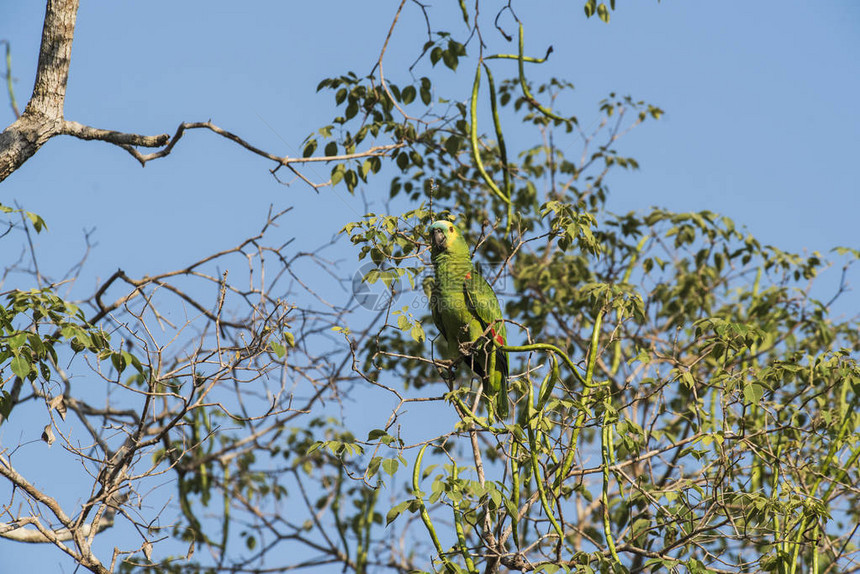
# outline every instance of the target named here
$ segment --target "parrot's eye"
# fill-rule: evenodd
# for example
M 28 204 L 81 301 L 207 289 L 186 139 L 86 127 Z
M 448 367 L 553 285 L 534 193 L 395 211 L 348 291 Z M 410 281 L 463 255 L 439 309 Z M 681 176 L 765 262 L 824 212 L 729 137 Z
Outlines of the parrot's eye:
M 453 226 L 449 226 L 449 232 L 453 232 Z

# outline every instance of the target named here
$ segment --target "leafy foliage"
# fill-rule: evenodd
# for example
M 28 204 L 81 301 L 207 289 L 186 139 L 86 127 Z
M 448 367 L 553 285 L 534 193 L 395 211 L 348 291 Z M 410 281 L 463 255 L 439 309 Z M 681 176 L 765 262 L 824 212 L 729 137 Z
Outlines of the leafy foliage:
M 858 395 L 857 322 L 830 317 L 829 304 L 812 297 L 807 283 L 832 264 L 816 253 L 804 257 L 763 245 L 728 219 L 712 212 L 674 213 L 656 208 L 644 213 L 615 214 L 604 210 L 611 169 L 637 169 L 638 163 L 614 150 L 619 134 L 663 113 L 658 107 L 613 95 L 600 104 L 601 126 L 587 137 L 578 161 L 560 151 L 572 148 L 563 138 L 582 134 L 535 102 L 515 78 L 491 94 L 493 111 L 513 104 L 513 112 L 537 130 L 541 144 L 520 150 L 514 163 L 498 130 L 495 141 L 482 137 L 470 163 L 467 151 L 449 141 L 468 142 L 476 115 L 458 104 L 448 129 L 428 130 L 409 144 L 424 147 L 422 161 L 401 162 L 390 193 L 395 198 L 408 182 L 411 199 L 425 198 L 423 207 L 398 216 L 375 214 L 344 229 L 380 270 L 378 276 L 417 275 L 427 266 L 424 228 L 434 218 L 454 214 L 483 259 L 496 269 L 506 296 L 506 316 L 523 343 L 509 347 L 520 363 L 511 399 L 518 413 L 514 420 L 493 425 L 463 402 L 475 392 L 464 386 L 446 396 L 461 422 L 431 442 L 453 462 L 438 468 L 428 496 L 413 479 L 413 496 L 392 507 L 387 520 L 396 525 L 405 512 L 420 515 L 441 567 L 449 571 L 495 568 L 591 571 L 658 571 L 682 566 L 693 573 L 750 570 L 793 572 L 804 563 L 821 572 L 842 563 L 853 551 L 846 525 L 856 524 L 857 445 L 854 440 Z M 377 381 L 394 372 L 409 386 L 423 387 L 439 379 L 439 353 L 384 326 L 365 347 L 364 377 Z M 534 91 L 539 94 L 562 92 L 571 86 L 557 80 Z M 485 178 L 505 183 L 510 193 L 490 193 Z M 437 529 L 445 519 L 456 525 L 445 539 Z M 394 312 L 400 330 L 407 327 L 404 315 Z M 463 483 L 464 472 L 477 478 Z

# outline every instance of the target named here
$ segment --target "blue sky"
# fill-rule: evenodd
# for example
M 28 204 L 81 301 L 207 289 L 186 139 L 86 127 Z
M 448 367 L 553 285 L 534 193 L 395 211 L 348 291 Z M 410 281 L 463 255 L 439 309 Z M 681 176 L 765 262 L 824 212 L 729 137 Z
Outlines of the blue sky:
M 527 52 L 542 55 L 550 43 L 555 49 L 547 65 L 530 69 L 535 80 L 563 75 L 578 87 L 566 111 L 594 118 L 596 103 L 611 90 L 648 101 L 667 111 L 662 120 L 637 129 L 617 147 L 640 162 L 641 170 L 612 178 L 610 208 L 620 212 L 660 205 L 676 211 L 707 209 L 729 215 L 764 242 L 791 251 L 826 251 L 838 245 L 860 247 L 858 153 L 860 149 L 860 4 L 852 0 L 825 2 L 685 2 L 666 0 L 658 2 L 621 2 L 609 25 L 585 19 L 579 3 L 523 2 L 517 13 L 525 22 Z M 151 134 L 174 131 L 179 122 L 209 120 L 274 153 L 298 155 L 303 137 L 332 118 L 332 100 L 315 92 L 319 80 L 354 69 L 361 76 L 372 69 L 397 4 L 390 2 L 151 2 L 84 2 L 79 14 L 66 106 L 66 118 L 103 128 Z M 93 229 L 94 249 L 89 266 L 89 286 L 120 267 L 135 275 L 168 270 L 238 242 L 258 229 L 269 205 L 296 207 L 281 230 L 285 238 L 297 236 L 302 247 L 317 246 L 364 212 L 364 201 L 340 189 L 315 192 L 300 184 L 285 187 L 272 180 L 267 162 L 210 133 L 189 133 L 172 155 L 142 168 L 124 151 L 106 144 L 57 137 L 0 186 L 0 202 L 18 204 L 45 217 L 50 231 L 37 239 L 44 270 L 58 277 L 80 256 L 84 245 L 82 229 Z M 32 86 L 44 8 L 39 2 L 5 2 L 0 9 L 0 38 L 11 41 L 18 99 L 22 107 Z M 419 12 L 406 10 L 386 58 L 386 75 L 395 81 L 406 80 L 424 28 Z M 380 202 L 387 196 L 387 182 L 378 181 L 362 189 L 368 200 Z M 468 66 L 458 74 L 439 74 L 440 80 L 465 88 L 472 83 Z M 462 29 L 458 14 L 441 2 L 430 11 Z M 838 310 L 854 315 L 860 307 L 860 292 L 848 293 Z M 0 99 L 0 124 L 13 121 L 4 94 Z M 354 268 L 355 254 L 345 246 L 336 254 Z M 825 275 L 824 285 L 835 285 L 837 270 Z M 3 252 L 2 264 L 18 256 Z M 0 542 L 4 557 L 11 548 Z
M 609 25 L 586 19 L 578 8 L 561 11 L 547 3 L 519 13 L 526 25 L 526 49 L 541 54 L 550 43 L 556 49 L 546 66 L 532 68 L 534 80 L 560 74 L 578 86 L 569 109 L 585 119 L 610 90 L 662 106 L 665 119 L 636 130 L 618 147 L 639 160 L 642 170 L 613 178 L 611 207 L 621 212 L 657 204 L 678 211 L 709 209 L 731 216 L 763 240 L 789 250 L 827 250 L 836 245 L 856 245 L 860 236 L 854 223 L 860 179 L 854 166 L 860 143 L 860 110 L 855 102 L 860 84 L 860 5 L 849 1 L 822 3 L 741 2 L 698 4 L 670 2 L 621 4 Z M 68 118 L 100 127 L 146 133 L 172 132 L 181 121 L 211 120 L 264 148 L 280 153 L 297 153 L 303 137 L 332 117 L 331 101 L 314 92 L 319 79 L 348 70 L 369 72 L 390 22 L 393 5 L 368 9 L 355 2 L 273 3 L 240 6 L 235 3 L 84 3 L 79 13 L 66 108 Z M 2 186 L 3 201 L 15 200 L 46 217 L 52 232 L 40 242 L 79 251 L 82 229 L 96 227 L 94 264 L 115 267 L 118 261 L 151 272 L 151 263 L 168 266 L 188 261 L 193 235 L 204 245 L 237 240 L 261 217 L 264 206 L 313 204 L 331 199 L 299 186 L 283 187 L 271 180 L 267 163 L 208 133 L 187 136 L 172 156 L 142 168 L 126 153 L 106 144 L 54 139 Z M 7 4 L 1 9 L 0 37 L 12 40 L 17 96 L 23 101 L 32 85 L 43 7 L 32 2 Z M 414 60 L 414 35 L 422 33 L 421 16 L 407 10 L 389 51 L 385 70 L 394 81 L 407 79 L 406 66 Z M 352 210 L 339 203 L 339 224 L 362 213 L 362 201 L 348 197 Z M 385 183 L 364 190 L 372 200 L 384 194 Z M 450 81 L 468 85 L 470 74 L 449 74 Z M 12 121 L 9 110 L 0 105 L 5 122 Z M 430 14 L 445 14 L 443 5 Z

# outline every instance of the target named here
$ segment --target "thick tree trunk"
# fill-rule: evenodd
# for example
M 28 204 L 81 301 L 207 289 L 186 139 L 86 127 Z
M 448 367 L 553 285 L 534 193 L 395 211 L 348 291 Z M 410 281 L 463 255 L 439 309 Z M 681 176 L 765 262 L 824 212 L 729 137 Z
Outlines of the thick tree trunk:
M 58 133 L 63 121 L 57 121 L 41 116 L 35 116 L 26 112 L 0 134 L 0 182 L 7 177 L 37 152 L 40 147 L 49 139 Z
M 37 73 L 33 91 L 23 114 L 0 134 L 0 183 L 39 150 L 43 144 L 56 135 L 69 135 L 86 140 L 101 140 L 121 147 L 127 151 L 143 165 L 150 159 L 167 155 L 170 149 L 147 156 L 140 154 L 134 146 L 157 147 L 167 145 L 171 138 L 166 134 L 151 136 L 125 133 L 96 128 L 65 120 L 64 105 L 79 0 L 48 0 L 43 30 Z
M 48 0 L 41 43 L 37 73 L 33 93 L 24 113 L 38 114 L 59 120 L 63 120 L 63 110 L 73 41 L 79 0 Z
M 7 177 L 38 151 L 49 138 L 64 132 L 64 103 L 79 0 L 48 0 L 42 35 L 38 67 L 33 92 L 23 114 L 0 134 L 0 182 Z

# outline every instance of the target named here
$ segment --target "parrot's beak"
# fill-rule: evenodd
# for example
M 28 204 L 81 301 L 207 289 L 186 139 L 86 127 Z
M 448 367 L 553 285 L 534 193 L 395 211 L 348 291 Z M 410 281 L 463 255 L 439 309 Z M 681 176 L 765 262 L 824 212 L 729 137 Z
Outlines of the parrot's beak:
M 445 247 L 446 243 L 446 238 L 443 230 L 439 229 L 434 229 L 432 232 L 431 242 L 433 246 L 440 249 Z

